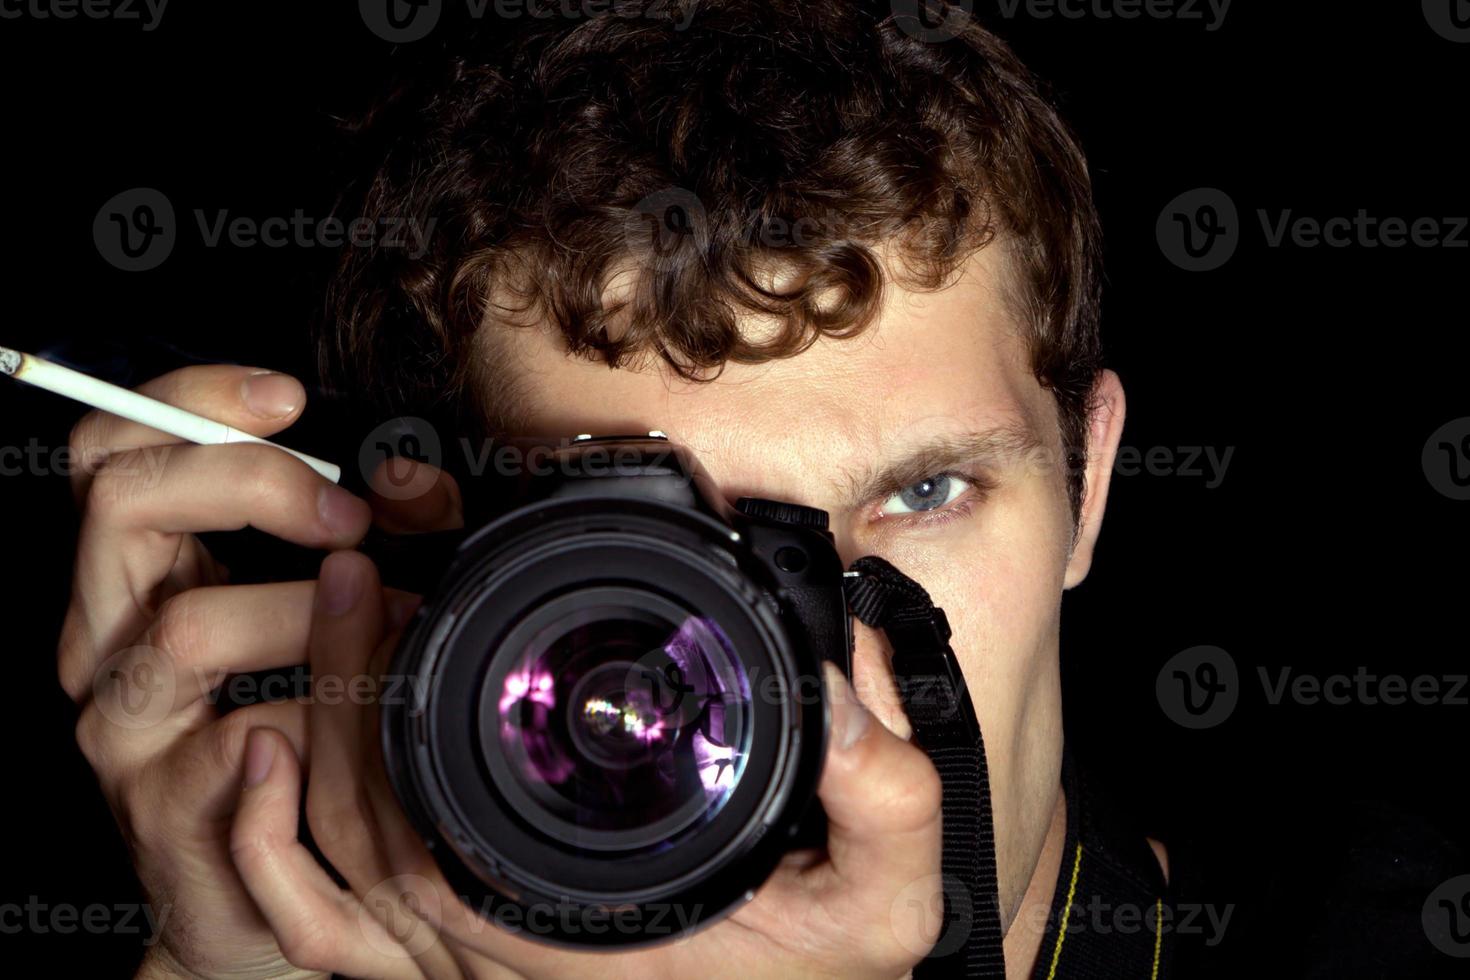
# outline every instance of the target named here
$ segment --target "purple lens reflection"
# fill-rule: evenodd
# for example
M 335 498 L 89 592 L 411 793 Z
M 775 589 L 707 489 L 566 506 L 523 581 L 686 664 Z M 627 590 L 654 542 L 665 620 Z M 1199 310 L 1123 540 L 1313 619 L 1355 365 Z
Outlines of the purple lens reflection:
M 624 848 L 665 844 L 677 833 L 711 819 L 738 783 L 749 748 L 751 713 L 749 681 L 724 632 L 710 618 L 686 617 L 676 624 L 658 613 L 630 606 L 583 607 L 540 631 L 504 679 L 498 701 L 500 747 L 520 788 L 542 812 L 522 814 L 537 826 L 581 846 Z

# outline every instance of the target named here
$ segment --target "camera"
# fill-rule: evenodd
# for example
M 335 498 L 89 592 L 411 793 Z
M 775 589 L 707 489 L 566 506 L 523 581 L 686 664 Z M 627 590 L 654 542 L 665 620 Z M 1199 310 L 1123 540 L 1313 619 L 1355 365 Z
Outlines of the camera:
M 493 922 L 520 924 L 531 939 L 577 947 L 627 946 L 659 941 L 716 920 L 755 893 L 787 851 L 822 841 L 824 821 L 815 795 L 828 739 L 829 709 L 822 687 L 822 662 L 829 659 L 850 675 L 852 633 L 841 564 L 823 510 L 753 497 L 728 504 L 689 454 L 656 432 L 643 437 L 579 438 L 555 451 L 544 471 L 520 481 L 510 507 L 462 539 L 404 635 L 390 671 L 409 694 L 383 705 L 381 736 L 388 775 L 398 798 L 457 896 Z

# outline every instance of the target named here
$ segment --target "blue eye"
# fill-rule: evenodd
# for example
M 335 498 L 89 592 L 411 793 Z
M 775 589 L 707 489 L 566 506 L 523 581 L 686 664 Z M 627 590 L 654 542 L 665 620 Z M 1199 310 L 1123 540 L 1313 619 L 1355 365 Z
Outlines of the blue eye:
M 960 496 L 970 485 L 966 480 L 950 475 L 935 475 L 910 485 L 887 499 L 880 510 L 883 515 L 901 515 L 935 510 L 952 502 Z

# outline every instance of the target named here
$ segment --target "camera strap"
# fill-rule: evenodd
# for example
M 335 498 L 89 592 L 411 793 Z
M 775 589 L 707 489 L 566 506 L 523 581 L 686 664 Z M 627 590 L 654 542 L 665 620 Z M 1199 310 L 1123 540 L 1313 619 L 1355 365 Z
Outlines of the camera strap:
M 939 773 L 942 786 L 942 865 L 944 917 L 939 938 L 930 953 L 912 972 L 916 980 L 938 977 L 1005 977 L 995 847 L 987 764 L 979 724 L 961 670 L 949 642 L 951 631 L 943 610 L 934 605 L 926 590 L 881 558 L 869 555 L 854 562 L 845 579 L 845 593 L 852 612 L 865 625 L 884 630 L 894 651 L 893 666 L 905 712 L 912 727 L 915 743 L 926 751 Z

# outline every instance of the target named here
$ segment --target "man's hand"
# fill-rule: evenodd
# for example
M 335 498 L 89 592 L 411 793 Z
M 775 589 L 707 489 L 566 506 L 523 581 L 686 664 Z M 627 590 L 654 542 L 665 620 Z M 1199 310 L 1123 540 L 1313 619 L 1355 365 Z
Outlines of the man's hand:
M 288 667 L 305 661 L 315 583 L 227 586 L 227 571 L 214 562 L 194 534 L 250 526 L 315 549 L 351 547 L 363 536 L 372 517 L 368 505 L 277 448 L 256 445 L 196 446 L 110 415 L 94 411 L 75 427 L 70 446 L 80 459 L 108 455 L 96 474 L 79 473 L 73 484 L 83 511 L 72 596 L 59 647 L 60 683 L 82 708 L 76 735 L 127 840 L 146 894 L 164 924 L 141 975 L 231 978 L 311 975 L 291 967 L 232 867 L 227 845 L 247 732 L 268 725 L 304 754 L 306 747 L 306 706 L 295 702 L 253 705 L 220 717 L 208 695 L 230 673 Z M 184 369 L 149 382 L 140 392 L 264 438 L 289 426 L 302 412 L 306 392 L 293 378 L 239 367 L 213 366 Z
M 317 698 L 311 706 L 307 816 L 315 841 L 351 887 L 339 889 L 297 840 L 301 786 L 300 745 L 265 722 L 248 737 L 242 793 L 231 842 L 236 865 L 291 961 L 299 966 L 387 980 L 472 976 L 562 977 L 815 976 L 891 978 L 906 975 L 936 939 L 938 916 L 914 912 L 937 909 L 940 901 L 940 782 L 924 752 L 889 731 L 863 708 L 834 667 L 826 682 L 834 705 L 833 739 L 818 792 L 830 820 L 828 853 L 793 853 L 751 902 L 717 925 L 662 947 L 623 953 L 580 953 L 546 947 L 497 928 L 458 901 L 399 808 L 384 775 L 377 734 L 378 713 L 370 698 Z M 384 613 L 376 569 L 363 555 L 343 552 L 329 556 L 322 569 L 310 638 L 310 659 L 315 684 L 332 683 L 332 691 L 363 690 L 364 679 L 381 679 L 399 637 Z

